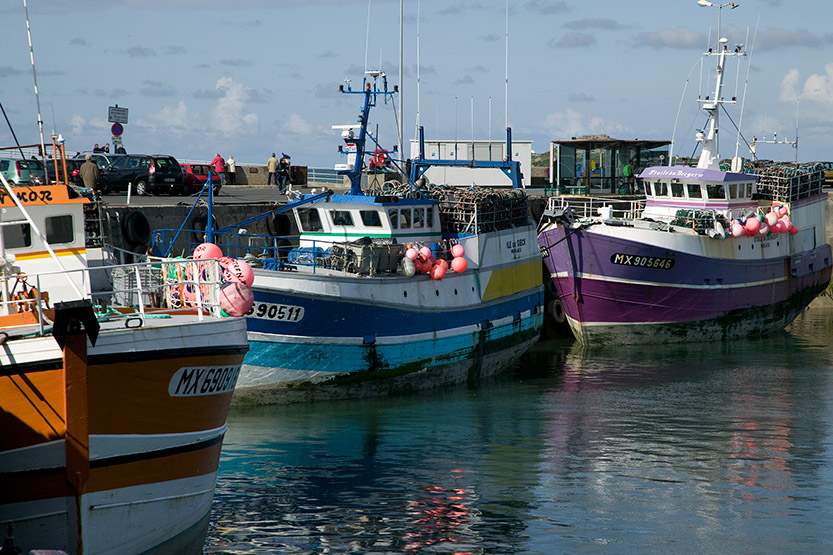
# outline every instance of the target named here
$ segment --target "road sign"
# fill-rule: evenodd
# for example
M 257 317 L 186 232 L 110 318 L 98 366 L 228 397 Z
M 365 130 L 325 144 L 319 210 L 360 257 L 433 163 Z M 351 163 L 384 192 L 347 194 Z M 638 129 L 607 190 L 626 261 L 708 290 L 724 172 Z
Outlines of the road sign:
M 111 131 L 114 136 L 119 136 L 123 134 L 124 129 L 121 123 L 114 123 L 112 127 L 111 126 Z
M 108 110 L 108 122 L 114 123 L 127 124 L 128 122 L 128 108 L 121 108 L 117 106 L 110 106 Z

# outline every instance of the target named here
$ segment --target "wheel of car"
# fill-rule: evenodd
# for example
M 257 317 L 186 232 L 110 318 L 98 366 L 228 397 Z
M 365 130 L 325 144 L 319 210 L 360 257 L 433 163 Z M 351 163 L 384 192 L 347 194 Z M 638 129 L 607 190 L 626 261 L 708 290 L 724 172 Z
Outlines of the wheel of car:
M 146 195 L 148 192 L 147 187 L 147 183 L 143 180 L 141 180 L 136 182 L 135 186 L 136 192 L 139 195 Z

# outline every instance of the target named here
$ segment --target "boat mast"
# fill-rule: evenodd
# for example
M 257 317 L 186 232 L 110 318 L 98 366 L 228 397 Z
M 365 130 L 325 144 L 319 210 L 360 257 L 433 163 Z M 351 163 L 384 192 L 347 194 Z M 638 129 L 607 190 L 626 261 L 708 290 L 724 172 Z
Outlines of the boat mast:
M 44 170 L 45 184 L 48 185 L 50 181 L 49 178 L 48 164 L 46 162 L 46 154 L 43 130 L 43 124 L 39 99 L 39 92 L 37 82 L 35 63 L 34 59 L 33 46 L 28 11 L 27 0 L 23 0 L 26 20 L 26 25 L 30 51 L 30 58 L 32 69 L 34 85 L 34 90 L 36 101 L 38 126 L 40 138 L 41 154 L 42 163 Z
M 734 96 L 730 101 L 722 99 L 726 55 L 745 55 L 740 52 L 740 46 L 736 47 L 735 52 L 729 52 L 727 47 L 728 39 L 721 37 L 720 32 L 721 12 L 723 7 L 737 8 L 739 4 L 735 2 L 717 4 L 704 0 L 698 0 L 698 5 L 705 7 L 718 7 L 718 51 L 714 52 L 711 47 L 704 55 L 718 55 L 714 96 L 697 100 L 703 104 L 703 109 L 708 115 L 709 119 L 705 130 L 698 130 L 695 139 L 703 145 L 697 168 L 719 169 L 719 111 L 721 103 L 736 103 Z

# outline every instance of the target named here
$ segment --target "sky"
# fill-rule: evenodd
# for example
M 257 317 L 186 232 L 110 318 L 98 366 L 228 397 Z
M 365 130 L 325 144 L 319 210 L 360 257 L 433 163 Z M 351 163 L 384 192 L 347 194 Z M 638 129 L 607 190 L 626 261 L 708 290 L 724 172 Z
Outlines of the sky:
M 362 97 L 337 92 L 346 77 L 357 87 L 365 70 L 381 68 L 402 91 L 404 137 L 414 138 L 418 119 L 428 139 L 503 139 L 507 120 L 515 139 L 532 140 L 534 152 L 547 152 L 551 141 L 604 133 L 615 138 L 675 140 L 674 153 L 688 157 L 695 152 L 694 133 L 706 120 L 695 99 L 713 86 L 713 56 L 701 71 L 701 54 L 717 37 L 718 12 L 729 44 L 745 43 L 749 56 L 727 70 L 726 96 L 738 96 L 739 104 L 726 107 L 746 138 L 795 141 L 797 119 L 800 161 L 833 160 L 833 37 L 830 0 L 740 0 L 738 9 L 697 6 L 696 0 L 509 0 L 508 31 L 505 0 L 404 0 L 403 79 L 399 84 L 399 0 L 27 0 L 44 134 L 61 133 L 70 154 L 112 141 L 107 107 L 117 105 L 130 111 L 122 139 L 128 152 L 170 154 L 181 160 L 209 160 L 218 152 L 241 163 L 264 164 L 272 152 L 291 154 L 293 164 L 327 168 L 344 162 L 337 150 L 342 140 L 332 125 L 356 122 Z M 0 6 L 0 102 L 21 144 L 38 144 L 37 114 L 23 0 L 4 0 Z M 386 149 L 397 143 L 398 100 L 373 110 L 369 126 Z M 760 144 L 758 156 L 793 161 L 797 151 L 789 144 Z M 737 132 L 723 116 L 720 155 L 734 156 Z M 14 145 L 8 125 L 0 120 L 0 146 Z M 741 143 L 739 155 L 749 157 L 749 150 Z

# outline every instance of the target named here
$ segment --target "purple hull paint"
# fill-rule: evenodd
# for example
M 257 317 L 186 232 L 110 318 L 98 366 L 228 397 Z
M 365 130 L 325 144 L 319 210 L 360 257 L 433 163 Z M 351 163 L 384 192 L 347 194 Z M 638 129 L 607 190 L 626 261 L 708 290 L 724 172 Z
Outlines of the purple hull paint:
M 751 260 L 729 260 L 697 256 L 580 230 L 564 238 L 564 228 L 560 225 L 540 233 L 539 244 L 550 249 L 545 260 L 555 288 L 577 337 L 588 342 L 601 340 L 613 342 L 673 341 L 683 338 L 702 340 L 763 333 L 780 329 L 789 324 L 831 280 L 831 247 L 826 244 L 812 251 L 789 257 Z M 657 269 L 623 264 L 627 260 L 616 256 L 647 257 Z

